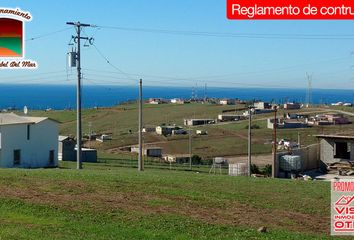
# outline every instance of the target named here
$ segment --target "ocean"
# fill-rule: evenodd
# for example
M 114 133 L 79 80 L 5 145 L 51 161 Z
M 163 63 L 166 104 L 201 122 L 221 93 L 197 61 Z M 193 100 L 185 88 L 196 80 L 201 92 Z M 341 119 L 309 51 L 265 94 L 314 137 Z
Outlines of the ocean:
M 0 84 L 0 109 L 11 108 L 21 109 L 25 106 L 31 109 L 44 109 L 51 108 L 56 110 L 75 108 L 76 104 L 76 86 L 72 85 L 30 85 Z M 207 97 L 212 98 L 238 98 L 244 100 L 252 100 L 254 99 L 268 101 L 274 101 L 278 103 L 282 103 L 287 101 L 306 102 L 306 89 L 283 89 L 261 88 L 224 88 L 208 87 L 206 93 Z M 138 96 L 138 87 L 130 86 L 100 86 L 91 85 L 82 87 L 82 104 L 84 108 L 101 107 L 106 107 L 113 106 L 128 101 L 135 101 Z M 354 103 L 354 90 L 316 89 L 312 89 L 312 103 L 321 104 L 323 103 L 346 102 Z M 192 87 L 171 87 L 145 86 L 143 89 L 143 95 L 144 99 L 153 98 L 190 98 L 192 94 Z M 205 92 L 204 88 L 197 88 L 195 91 L 196 96 L 200 98 L 204 97 Z

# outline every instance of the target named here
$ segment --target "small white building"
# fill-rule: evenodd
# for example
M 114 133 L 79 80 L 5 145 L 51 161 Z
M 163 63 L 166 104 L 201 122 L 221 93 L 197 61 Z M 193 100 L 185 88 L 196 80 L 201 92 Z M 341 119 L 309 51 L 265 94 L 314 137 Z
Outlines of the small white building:
M 271 104 L 267 102 L 255 102 L 254 105 L 255 109 L 259 109 L 262 110 L 267 109 L 271 109 Z
M 224 105 L 235 105 L 236 104 L 236 100 L 234 99 L 221 99 L 219 102 L 219 104 Z
M 37 117 L 19 116 L 13 113 L 0 113 L 0 167 L 4 167 L 9 168 L 13 167 L 28 168 L 55 167 L 58 165 L 58 127 L 59 123 L 46 117 Z
M 169 101 L 173 104 L 183 104 L 186 102 L 182 99 L 178 98 L 174 98 Z
M 143 148 L 143 155 L 150 157 L 161 157 L 162 155 L 162 149 L 161 147 L 145 146 Z M 131 152 L 135 153 L 139 153 L 139 146 L 131 146 Z
M 202 125 L 215 124 L 215 119 L 184 119 L 184 125 L 187 126 L 193 126 Z
M 291 110 L 296 110 L 301 109 L 301 104 L 297 103 L 289 102 L 287 103 L 285 103 L 283 107 L 284 109 Z

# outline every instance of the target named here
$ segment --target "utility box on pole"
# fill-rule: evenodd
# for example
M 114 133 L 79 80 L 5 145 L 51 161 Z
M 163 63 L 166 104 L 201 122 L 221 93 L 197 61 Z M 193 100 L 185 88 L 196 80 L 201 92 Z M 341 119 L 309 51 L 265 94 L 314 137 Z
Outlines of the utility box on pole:
M 76 52 L 72 51 L 73 52 L 69 52 L 68 55 L 68 63 L 69 67 L 76 67 L 77 56 Z

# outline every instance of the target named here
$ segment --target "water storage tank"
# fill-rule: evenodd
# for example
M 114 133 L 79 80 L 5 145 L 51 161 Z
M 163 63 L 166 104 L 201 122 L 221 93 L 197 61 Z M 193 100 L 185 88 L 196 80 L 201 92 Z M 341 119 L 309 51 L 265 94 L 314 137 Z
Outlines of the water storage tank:
M 238 163 L 234 164 L 229 164 L 229 175 L 232 176 L 247 176 L 248 174 L 248 165 L 245 163 Z
M 222 164 L 226 162 L 226 159 L 222 157 L 215 157 L 214 159 L 214 163 L 217 164 Z
M 302 169 L 302 160 L 300 156 L 296 155 L 283 155 L 285 156 L 281 156 L 279 160 L 279 168 L 283 171 L 287 172 L 294 171 L 298 171 Z

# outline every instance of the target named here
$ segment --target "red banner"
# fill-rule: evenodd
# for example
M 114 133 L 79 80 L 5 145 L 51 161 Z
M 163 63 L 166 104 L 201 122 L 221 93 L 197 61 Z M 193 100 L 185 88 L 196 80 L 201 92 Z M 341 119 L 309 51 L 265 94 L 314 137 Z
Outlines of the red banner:
M 279 1 L 263 0 L 227 0 L 227 18 L 231 20 L 276 20 L 280 19 L 287 20 L 347 20 L 354 19 L 354 0 L 304 0 L 283 0 Z

